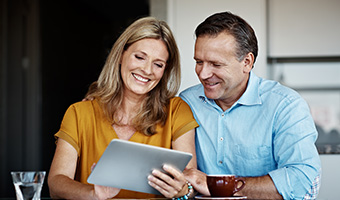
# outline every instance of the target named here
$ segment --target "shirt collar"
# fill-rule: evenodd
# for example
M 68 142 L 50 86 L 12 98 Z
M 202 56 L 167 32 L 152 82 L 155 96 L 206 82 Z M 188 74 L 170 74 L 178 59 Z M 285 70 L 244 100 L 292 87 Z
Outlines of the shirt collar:
M 257 77 L 251 70 L 246 90 L 239 100 L 238 99 L 237 103 L 245 105 L 252 105 L 261 104 L 261 101 L 259 91 L 259 85 L 260 79 L 261 78 Z
M 259 93 L 259 86 L 260 78 L 258 77 L 251 71 L 249 77 L 247 85 L 247 88 L 243 95 L 241 97 L 232 107 L 237 104 L 248 105 L 252 105 L 261 104 L 261 101 Z M 219 106 L 215 103 L 215 101 L 206 97 L 204 93 L 204 88 L 201 84 L 201 89 L 199 93 L 199 98 L 204 102 L 208 102 L 215 106 Z

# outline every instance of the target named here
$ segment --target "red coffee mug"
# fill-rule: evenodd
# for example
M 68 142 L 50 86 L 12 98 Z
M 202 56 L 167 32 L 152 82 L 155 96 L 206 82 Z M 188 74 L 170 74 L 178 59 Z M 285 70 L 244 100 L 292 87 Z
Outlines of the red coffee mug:
M 236 177 L 235 175 L 230 175 L 223 174 L 219 175 L 207 175 L 207 183 L 209 191 L 212 197 L 229 197 L 233 196 L 236 192 L 240 191 L 245 185 L 245 181 L 244 179 L 240 177 Z M 238 184 L 241 183 L 241 185 Z

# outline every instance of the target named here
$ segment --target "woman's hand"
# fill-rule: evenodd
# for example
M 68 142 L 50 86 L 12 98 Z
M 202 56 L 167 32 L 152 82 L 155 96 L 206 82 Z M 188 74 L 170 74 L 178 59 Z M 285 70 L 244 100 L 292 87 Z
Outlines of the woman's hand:
M 149 184 L 157 190 L 166 197 L 169 198 L 180 197 L 186 195 L 189 191 L 188 187 L 186 183 L 187 182 L 182 172 L 181 172 L 175 168 L 168 165 L 164 165 L 163 167 L 164 171 L 168 173 L 168 174 L 162 172 L 158 170 L 153 170 L 151 175 L 149 175 L 148 180 L 149 180 Z
M 94 195 L 95 199 L 102 200 L 112 198 L 118 194 L 120 190 L 119 188 L 110 187 L 97 185 L 94 185 Z M 91 171 L 93 170 L 96 164 L 95 162 L 91 167 Z
M 199 192 L 201 194 L 205 195 L 210 196 L 210 193 L 207 184 L 206 174 L 196 169 L 192 168 L 188 169 L 186 168 L 183 172 L 185 176 L 185 177 L 192 185 L 195 189 L 195 191 Z
M 119 188 L 110 187 L 97 185 L 94 185 L 94 193 L 95 199 L 101 200 L 108 199 L 112 198 L 118 194 L 120 190 Z

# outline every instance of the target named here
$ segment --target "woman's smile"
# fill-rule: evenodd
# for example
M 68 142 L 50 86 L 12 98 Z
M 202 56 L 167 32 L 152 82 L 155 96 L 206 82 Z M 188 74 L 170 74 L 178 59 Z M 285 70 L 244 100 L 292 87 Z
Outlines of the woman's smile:
M 137 74 L 133 73 L 132 74 L 137 80 L 145 83 L 149 81 L 151 80 L 147 78 L 145 78 Z

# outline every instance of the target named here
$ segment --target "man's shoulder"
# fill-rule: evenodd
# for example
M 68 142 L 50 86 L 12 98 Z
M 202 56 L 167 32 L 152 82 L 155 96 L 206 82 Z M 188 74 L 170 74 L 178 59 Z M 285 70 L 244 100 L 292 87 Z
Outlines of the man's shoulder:
M 261 80 L 259 84 L 259 86 L 260 96 L 264 95 L 268 95 L 268 94 L 283 98 L 292 100 L 294 99 L 301 98 L 301 96 L 295 90 L 276 81 L 264 79 L 259 79 Z
M 204 95 L 204 89 L 202 85 L 201 84 L 197 84 L 197 85 L 192 86 L 186 89 L 179 94 L 180 99 L 181 98 L 192 108 L 198 105 L 197 103 L 199 102 L 201 96 Z
M 192 86 L 182 91 L 179 95 L 181 97 L 196 97 L 202 94 L 203 88 L 202 84 L 198 84 L 193 86 Z

